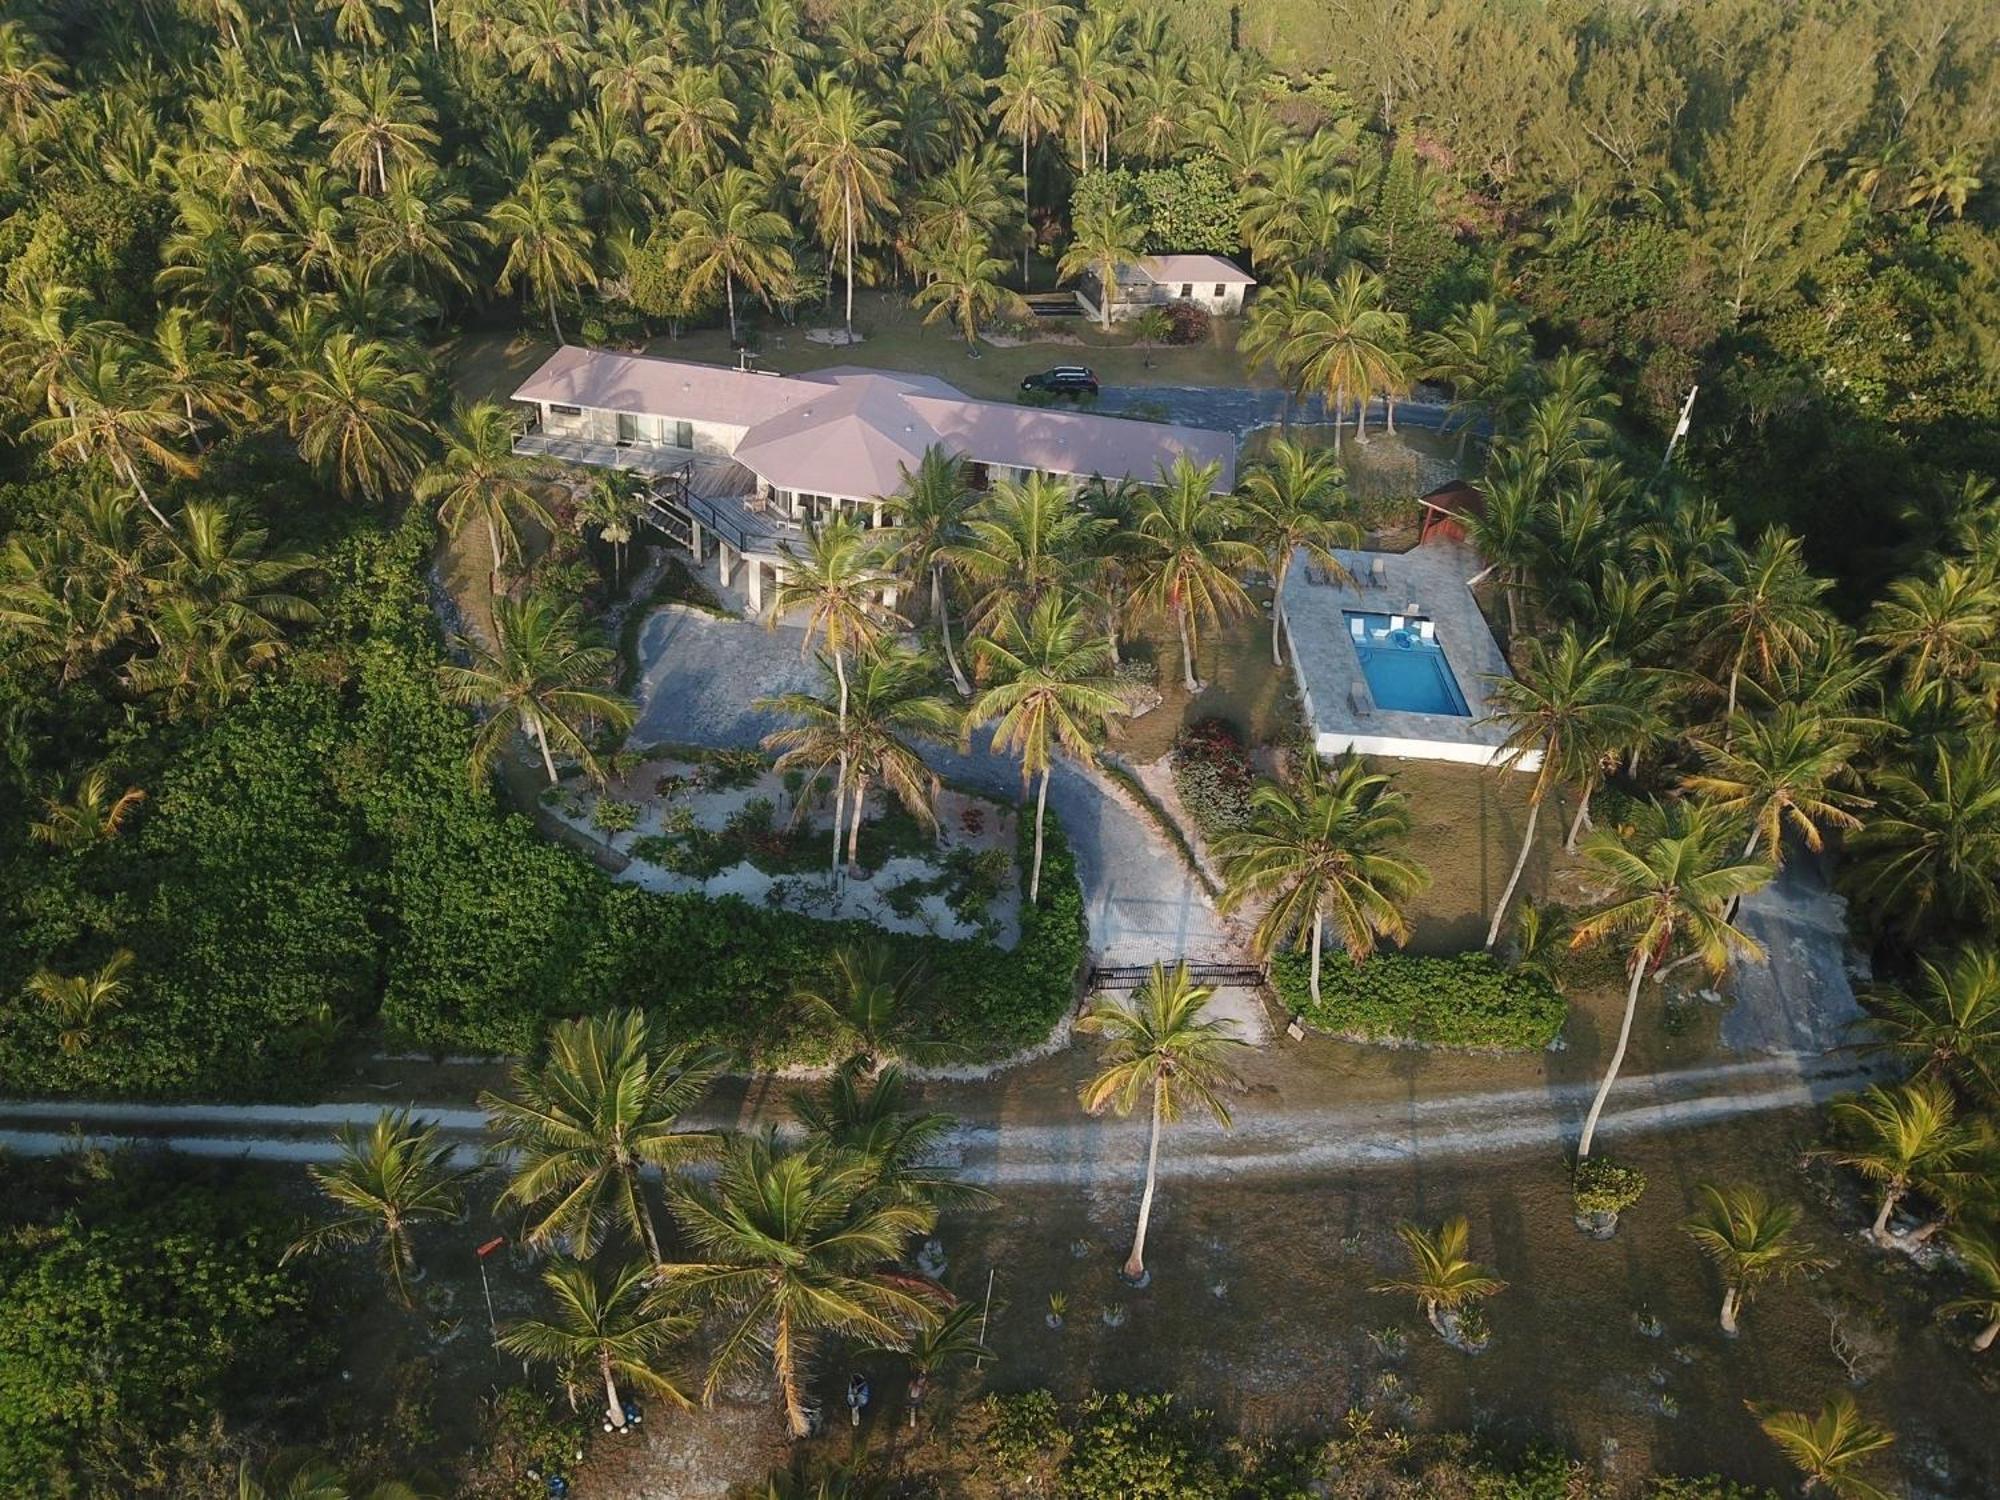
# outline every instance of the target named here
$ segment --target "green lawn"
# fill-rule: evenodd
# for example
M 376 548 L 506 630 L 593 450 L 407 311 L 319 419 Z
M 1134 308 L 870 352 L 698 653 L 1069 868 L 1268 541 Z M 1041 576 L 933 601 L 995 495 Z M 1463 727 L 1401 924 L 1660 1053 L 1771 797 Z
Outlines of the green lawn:
M 839 325 L 838 301 L 829 315 L 811 308 L 796 327 L 762 315 L 748 322 L 762 368 L 788 373 L 850 364 L 927 374 L 947 380 L 975 397 L 1014 400 L 1023 376 L 1059 363 L 1088 362 L 1108 385 L 1268 385 L 1268 378 L 1248 375 L 1235 349 L 1236 320 L 1218 320 L 1214 339 L 1194 347 L 1141 349 L 1117 328 L 1107 335 L 1083 317 L 1049 325 L 1063 334 L 1064 342 L 1039 342 L 1006 349 L 980 344 L 978 358 L 970 357 L 962 339 L 940 327 L 926 327 L 901 293 L 858 292 L 855 327 L 863 342 L 850 348 L 808 342 L 806 328 Z M 463 399 L 505 399 L 552 349 L 552 341 L 537 334 L 481 333 L 447 345 L 454 394 Z M 718 326 L 651 340 L 647 352 L 667 357 L 716 364 L 734 364 L 726 329 Z

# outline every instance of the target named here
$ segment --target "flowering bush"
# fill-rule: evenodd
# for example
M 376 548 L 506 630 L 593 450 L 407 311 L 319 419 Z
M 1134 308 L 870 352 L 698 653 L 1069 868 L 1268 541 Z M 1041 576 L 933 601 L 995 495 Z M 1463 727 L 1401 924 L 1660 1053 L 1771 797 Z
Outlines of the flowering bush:
M 1175 742 L 1172 761 L 1176 789 L 1184 806 L 1208 838 L 1246 826 L 1255 777 L 1244 746 L 1232 725 L 1220 719 L 1205 719 L 1185 728 Z

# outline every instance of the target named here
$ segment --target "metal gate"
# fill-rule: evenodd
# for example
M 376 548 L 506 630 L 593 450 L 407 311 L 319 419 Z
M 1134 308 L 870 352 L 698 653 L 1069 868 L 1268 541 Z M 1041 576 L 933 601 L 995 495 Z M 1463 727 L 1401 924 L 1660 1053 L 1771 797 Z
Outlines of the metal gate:
M 1184 965 L 1194 982 L 1215 987 L 1256 987 L 1267 983 L 1267 968 L 1261 965 L 1190 962 Z M 1137 990 L 1148 980 L 1152 972 L 1151 965 L 1099 966 L 1090 971 L 1088 989 L 1093 992 L 1104 991 Z

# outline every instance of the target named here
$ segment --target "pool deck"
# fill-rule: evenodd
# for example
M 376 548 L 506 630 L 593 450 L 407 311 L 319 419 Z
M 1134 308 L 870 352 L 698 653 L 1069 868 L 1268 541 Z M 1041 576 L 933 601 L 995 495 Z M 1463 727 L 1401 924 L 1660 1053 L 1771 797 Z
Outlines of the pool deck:
M 1490 766 L 1500 760 L 1505 734 L 1489 718 L 1486 678 L 1509 676 L 1507 664 L 1466 582 L 1485 566 L 1474 549 L 1454 540 L 1437 537 L 1406 553 L 1338 551 L 1357 581 L 1353 586 L 1320 581 L 1302 551 L 1289 571 L 1281 603 L 1293 670 L 1320 755 L 1349 752 Z M 1432 619 L 1446 661 L 1471 710 L 1471 717 L 1383 710 L 1375 704 L 1351 642 L 1347 610 Z M 1539 755 L 1524 756 L 1515 768 L 1528 772 L 1539 770 Z M 1371 577 L 1376 560 L 1381 562 L 1380 582 Z

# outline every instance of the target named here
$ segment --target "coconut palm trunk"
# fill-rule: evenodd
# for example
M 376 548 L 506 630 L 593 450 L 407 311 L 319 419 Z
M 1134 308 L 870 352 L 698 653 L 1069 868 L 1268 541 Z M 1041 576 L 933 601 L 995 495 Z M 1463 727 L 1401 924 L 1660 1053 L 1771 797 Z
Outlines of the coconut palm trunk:
M 1579 1142 L 1578 1161 L 1588 1158 L 1602 1109 L 1621 1068 L 1628 1046 L 1640 987 L 1648 967 L 1650 956 L 1642 949 L 1634 958 L 1622 1020 L 1614 1052 L 1588 1112 Z
M 856 778 L 856 783 L 852 798 L 852 804 L 847 841 L 847 861 L 849 877 L 853 878 L 859 875 L 858 856 L 858 839 L 863 820 L 869 778 L 864 775 Z
M 830 883 L 837 885 L 840 873 L 842 833 L 848 785 L 848 757 L 844 748 L 839 756 L 833 824 L 832 848 L 830 864 Z M 832 653 L 839 689 L 839 727 L 844 738 L 846 728 L 849 688 L 842 651 L 835 649 Z
M 1972 1341 L 1971 1348 L 1976 1352 L 1984 1352 L 1991 1348 L 2000 1336 L 2000 1318 L 1997 1318 L 1987 1324 Z
M 1136 1282 L 1145 1276 L 1143 1254 L 1155 1192 L 1158 1154 L 1163 1120 L 1164 1098 L 1160 1085 L 1157 1080 L 1154 1086 L 1146 1176 L 1132 1249 L 1124 1265 L 1122 1273 L 1126 1280 Z
M 855 241 L 852 202 L 852 186 L 843 189 L 844 240 L 845 248 L 845 331 L 847 344 L 851 346 L 853 341 L 852 320 L 854 289 L 854 272 L 853 268 Z
M 1719 1321 L 1721 1330 L 1725 1335 L 1733 1338 L 1739 1334 L 1738 1317 L 1742 1301 L 1742 1287 L 1732 1283 L 1727 1287 L 1721 1304 Z
M 1581 796 L 1577 810 L 1566 835 L 1564 847 L 1566 852 L 1574 854 L 1577 841 L 1583 829 L 1589 821 L 1589 810 L 1594 788 L 1587 782 L 1581 789 Z
M 1274 579 L 1271 639 L 1273 665 L 1280 667 L 1284 665 L 1281 642 L 1285 623 L 1283 596 L 1291 559 L 1290 549 L 1285 549 L 1273 566 Z
M 1193 696 L 1201 692 L 1202 686 L 1196 675 L 1195 649 L 1185 601 L 1174 604 L 1174 612 L 1183 653 L 1184 685 L 1188 695 Z
M 804 1439 L 811 1434 L 796 1366 L 794 1334 L 790 1312 L 781 1311 L 776 1320 L 772 1348 L 773 1362 L 777 1373 L 785 1408 L 789 1434 L 795 1440 Z
M 960 667 L 954 649 L 946 592 L 943 585 L 943 571 L 941 567 L 932 567 L 932 592 L 933 610 L 938 622 L 948 666 L 956 689 L 961 697 L 970 697 L 971 688 Z
M 1316 908 L 1313 920 L 1309 982 L 1309 991 L 1316 1008 L 1320 1005 L 1324 914 Z
M 1871 1227 L 1871 1235 L 1878 1242 L 1886 1241 L 1888 1237 L 1889 1222 L 1906 1189 L 1898 1182 L 1892 1182 L 1885 1190 L 1876 1216 Z
M 1489 952 L 1497 942 L 1505 916 L 1520 881 L 1533 844 L 1541 803 L 1541 798 L 1538 792 L 1530 801 L 1530 815 L 1519 852 L 1508 881 L 1496 906 L 1484 946 Z
M 524 716 L 540 753 L 551 785 L 557 784 L 560 778 L 554 765 L 546 731 L 539 716 L 527 711 Z
M 616 1429 L 623 1431 L 626 1427 L 625 1411 L 616 1382 L 610 1353 L 608 1348 L 599 1350 L 600 1372 L 603 1380 L 607 1403 L 608 1418 Z
M 735 346 L 739 341 L 735 302 L 733 288 L 733 276 L 729 267 L 725 262 L 724 268 L 725 282 L 725 299 L 727 311 L 731 345 Z
M 1039 884 L 1043 858 L 1045 809 L 1051 769 L 1045 766 L 1040 779 L 1036 805 L 1035 842 L 1030 887 L 1030 906 L 1038 904 Z
M 1440 1301 L 1426 1297 L 1423 1304 L 1426 1318 L 1440 1338 L 1450 1342 L 1453 1336 L 1444 1321 Z

